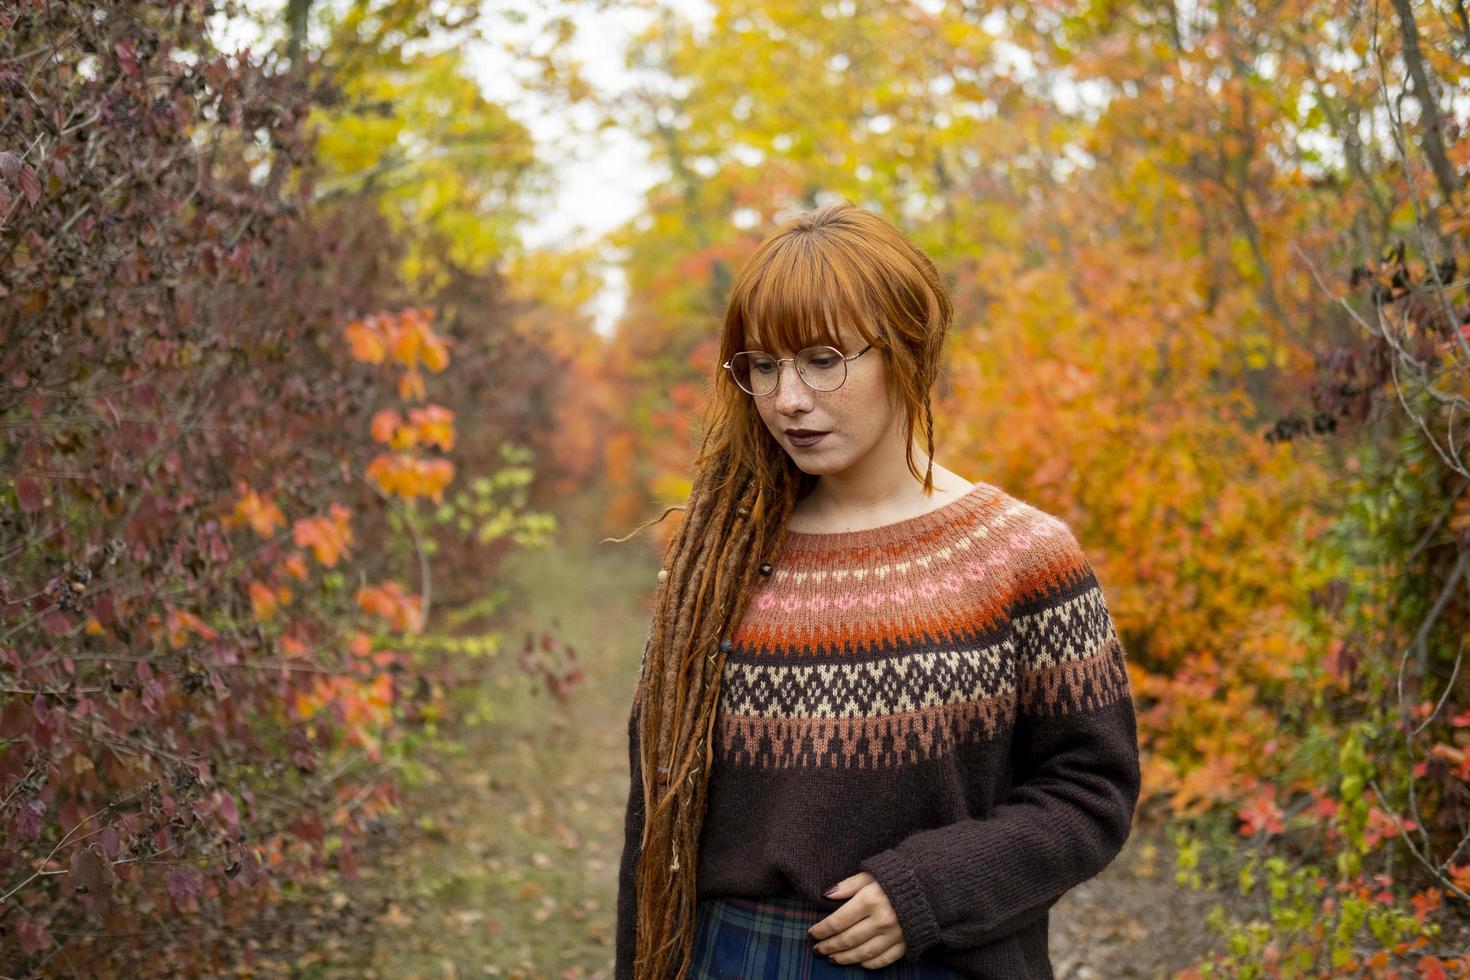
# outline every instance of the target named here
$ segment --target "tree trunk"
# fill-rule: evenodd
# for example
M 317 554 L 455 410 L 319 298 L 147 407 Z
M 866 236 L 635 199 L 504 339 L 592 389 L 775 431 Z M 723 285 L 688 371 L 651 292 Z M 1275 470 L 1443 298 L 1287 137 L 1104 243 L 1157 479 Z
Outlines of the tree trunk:
M 1428 68 L 1423 59 L 1419 47 L 1419 36 L 1410 0 L 1394 0 L 1394 6 L 1398 14 L 1403 40 L 1403 54 L 1408 71 L 1413 83 L 1413 90 L 1421 112 L 1421 145 L 1429 160 L 1445 200 L 1453 200 L 1459 189 L 1458 176 L 1446 153 L 1442 136 L 1443 119 L 1437 103 Z

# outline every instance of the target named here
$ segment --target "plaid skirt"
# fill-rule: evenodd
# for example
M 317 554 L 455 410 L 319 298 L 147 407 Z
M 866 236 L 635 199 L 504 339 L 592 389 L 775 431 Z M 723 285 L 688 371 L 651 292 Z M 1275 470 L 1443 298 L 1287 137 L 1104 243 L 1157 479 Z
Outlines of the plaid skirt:
M 758 899 L 732 898 L 700 899 L 696 904 L 695 936 L 689 980 L 853 980 L 967 980 L 963 974 L 939 965 L 903 960 L 875 970 L 856 964 L 833 964 L 812 949 L 817 942 L 806 931 L 836 909 L 797 896 Z

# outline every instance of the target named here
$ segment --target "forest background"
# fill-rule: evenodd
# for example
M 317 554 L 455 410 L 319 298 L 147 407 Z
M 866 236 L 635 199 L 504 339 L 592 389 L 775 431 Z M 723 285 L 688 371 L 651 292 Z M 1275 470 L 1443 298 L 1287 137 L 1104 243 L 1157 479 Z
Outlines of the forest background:
M 1129 654 L 1145 761 L 1141 821 L 1170 842 L 1172 885 L 1222 896 L 1204 924 L 1214 939 L 1179 976 L 1470 976 L 1465 950 L 1470 904 L 1470 473 L 1465 452 L 1469 390 L 1470 16 L 1461 0 L 905 2 L 716 0 L 701 24 L 651 0 L 602 0 L 649 14 L 626 58 L 651 83 L 613 96 L 590 83 L 570 50 L 592 0 L 546 0 L 537 42 L 511 46 L 529 96 L 637 138 L 658 174 L 633 218 L 589 245 L 528 247 L 523 230 L 557 185 L 529 128 L 472 80 L 465 46 L 525 19 L 512 5 L 451 0 L 292 0 L 269 11 L 207 0 L 19 1 L 0 10 L 0 956 L 5 976 L 326 972 L 344 937 L 383 928 L 398 906 L 365 909 L 360 883 L 421 837 L 433 774 L 475 728 L 493 733 L 531 689 L 539 723 L 604 727 L 617 763 L 623 717 L 586 711 L 593 686 L 614 706 L 632 692 L 627 649 L 610 674 L 561 630 L 558 609 L 516 600 L 515 562 L 627 530 L 684 497 L 724 299 L 739 263 L 786 214 L 842 198 L 883 212 L 938 261 L 958 305 L 935 409 L 939 458 L 1067 520 L 1093 560 Z M 485 970 L 516 975 L 607 976 L 609 922 Z M 626 570 L 596 584 L 636 610 L 666 526 L 608 560 Z M 590 312 L 612 266 L 627 284 L 627 303 L 607 331 Z M 258 32 L 254 48 L 221 44 L 233 22 Z M 611 916 L 608 894 L 583 917 Z

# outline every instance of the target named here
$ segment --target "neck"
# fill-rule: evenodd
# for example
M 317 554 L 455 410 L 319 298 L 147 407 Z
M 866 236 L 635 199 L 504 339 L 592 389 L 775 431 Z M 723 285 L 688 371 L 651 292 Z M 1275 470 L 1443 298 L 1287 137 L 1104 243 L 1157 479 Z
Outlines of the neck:
M 934 494 L 925 494 L 921 483 L 909 472 L 901 441 L 893 440 L 894 449 L 885 450 L 878 446 L 858 463 L 843 472 L 823 475 L 804 498 L 802 505 L 804 523 L 832 526 L 864 525 L 902 517 L 931 507 L 935 497 L 954 496 L 968 488 L 969 484 L 937 463 L 933 465 Z M 914 464 L 922 474 L 930 462 L 930 456 L 915 443 Z

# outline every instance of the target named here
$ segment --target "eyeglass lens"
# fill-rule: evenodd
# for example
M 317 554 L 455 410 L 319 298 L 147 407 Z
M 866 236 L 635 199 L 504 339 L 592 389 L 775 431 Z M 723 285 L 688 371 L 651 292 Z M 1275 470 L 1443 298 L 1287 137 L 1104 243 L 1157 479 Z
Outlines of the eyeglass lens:
M 840 387 L 846 378 L 847 363 L 841 352 L 832 347 L 822 346 L 804 349 L 797 354 L 795 362 L 799 376 L 815 390 L 829 391 Z M 778 380 L 779 368 L 776 359 L 761 351 L 746 351 L 735 354 L 730 363 L 733 376 L 742 389 L 753 395 L 764 395 L 774 391 Z

